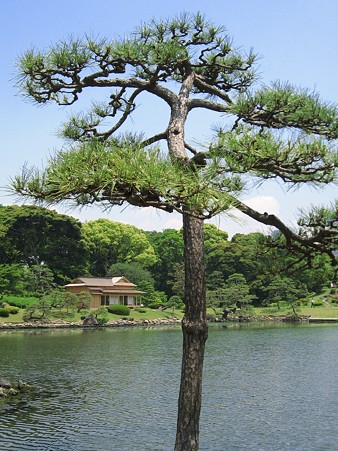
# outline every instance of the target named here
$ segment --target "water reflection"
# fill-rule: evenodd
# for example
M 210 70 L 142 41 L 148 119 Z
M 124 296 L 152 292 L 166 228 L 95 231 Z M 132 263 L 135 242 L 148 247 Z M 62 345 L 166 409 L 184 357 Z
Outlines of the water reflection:
M 36 331 L 32 334 L 25 332 L 0 333 L 1 359 L 1 374 L 13 380 L 23 379 L 39 388 L 36 398 L 0 407 L 0 450 L 47 450 L 56 451 L 117 450 L 164 451 L 173 449 L 182 341 L 180 327 L 158 329 L 124 329 Z M 201 429 L 201 451 L 244 450 L 334 450 L 337 442 L 336 421 L 338 413 L 338 330 L 336 326 L 278 327 L 245 327 L 239 328 L 211 327 L 207 344 Z

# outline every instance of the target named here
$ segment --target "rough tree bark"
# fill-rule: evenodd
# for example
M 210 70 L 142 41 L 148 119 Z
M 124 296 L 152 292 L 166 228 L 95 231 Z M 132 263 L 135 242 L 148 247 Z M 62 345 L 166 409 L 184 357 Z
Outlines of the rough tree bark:
M 183 225 L 185 256 L 185 315 L 182 323 L 183 337 L 183 348 L 180 391 L 178 405 L 177 434 L 176 433 L 175 451 L 197 451 L 199 446 L 199 423 L 202 395 L 202 378 L 205 344 L 208 334 L 208 327 L 206 317 L 205 290 L 204 245 L 204 221 L 184 212 L 183 217 Z

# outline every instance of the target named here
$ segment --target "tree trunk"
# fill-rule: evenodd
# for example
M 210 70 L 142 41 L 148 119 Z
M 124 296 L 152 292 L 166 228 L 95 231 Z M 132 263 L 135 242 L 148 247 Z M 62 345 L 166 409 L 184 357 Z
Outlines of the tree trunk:
M 205 344 L 208 333 L 208 327 L 206 317 L 205 290 L 204 243 L 204 221 L 184 213 L 183 218 L 185 270 L 185 315 L 182 323 L 183 337 L 183 349 L 180 391 L 178 405 L 178 413 L 175 451 L 197 451 L 199 447 L 199 423 L 202 395 L 202 375 Z

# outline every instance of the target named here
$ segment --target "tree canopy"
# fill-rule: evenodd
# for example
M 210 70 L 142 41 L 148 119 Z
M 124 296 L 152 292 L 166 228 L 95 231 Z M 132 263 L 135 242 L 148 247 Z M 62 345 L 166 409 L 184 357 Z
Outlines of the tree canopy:
M 148 240 L 146 233 L 136 227 L 126 224 L 110 221 L 108 218 L 85 222 L 82 227 L 82 235 L 89 255 L 90 267 L 90 273 L 95 276 L 106 276 L 112 264 L 125 262 L 126 263 L 136 262 L 147 268 L 151 266 L 156 262 L 156 258 L 154 250 Z
M 18 264 L 30 266 L 43 264 L 51 269 L 56 282 L 61 283 L 77 276 L 85 270 L 86 252 L 81 237 L 81 223 L 70 216 L 59 214 L 53 210 L 32 206 L 0 206 L 0 264 Z

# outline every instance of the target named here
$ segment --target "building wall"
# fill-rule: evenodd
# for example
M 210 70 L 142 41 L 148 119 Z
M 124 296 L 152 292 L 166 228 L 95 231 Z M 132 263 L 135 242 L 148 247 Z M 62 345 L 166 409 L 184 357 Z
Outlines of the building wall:
M 140 304 L 140 300 L 139 296 L 120 294 L 122 293 L 117 293 L 113 295 L 108 295 L 109 300 L 109 304 L 123 304 L 128 306 L 133 307 Z M 84 292 L 90 292 L 93 298 L 90 304 L 90 309 L 95 309 L 101 307 L 101 294 L 94 293 L 90 291 L 87 287 L 83 286 L 70 286 L 72 287 L 67 287 L 67 291 L 77 294 Z
M 93 302 L 92 300 L 90 307 L 91 309 L 95 308 L 95 309 L 100 307 L 101 305 L 100 298 L 101 298 L 99 294 L 92 294 L 93 298 Z

